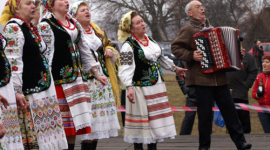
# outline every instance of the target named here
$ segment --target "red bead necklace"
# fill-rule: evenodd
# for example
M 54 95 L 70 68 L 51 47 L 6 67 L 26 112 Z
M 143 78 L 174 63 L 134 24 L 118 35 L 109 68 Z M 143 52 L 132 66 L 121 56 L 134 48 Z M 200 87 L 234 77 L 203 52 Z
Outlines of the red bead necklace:
M 137 38 L 134 34 L 132 36 L 142 45 L 146 47 L 147 46 L 149 45 L 149 40 L 145 34 L 144 37 L 145 38 L 147 42 L 145 44 L 140 40 L 139 40 L 138 36 Z
M 84 30 L 86 34 L 92 34 L 91 28 L 92 28 L 91 24 L 89 24 L 89 29 L 88 30 Z
M 41 38 L 39 34 L 39 33 L 34 25 L 30 22 L 30 26 L 27 24 L 25 20 L 17 16 L 13 17 L 21 20 L 22 20 L 30 30 L 33 35 L 35 36 L 36 40 L 36 42 L 41 42 Z
M 76 25 L 74 21 L 72 20 L 74 19 L 70 19 L 73 21 L 74 25 L 74 27 L 72 28 L 70 27 L 71 25 L 69 20 L 67 16 L 65 17 L 68 23 L 68 26 L 65 26 L 62 22 L 58 20 L 58 21 L 60 24 L 61 25 L 66 28 L 70 30 L 74 30 L 76 27 Z

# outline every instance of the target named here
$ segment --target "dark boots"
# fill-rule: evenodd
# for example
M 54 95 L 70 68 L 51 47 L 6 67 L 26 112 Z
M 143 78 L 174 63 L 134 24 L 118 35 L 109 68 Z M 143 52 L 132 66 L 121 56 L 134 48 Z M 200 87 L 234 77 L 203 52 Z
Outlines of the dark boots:
M 134 150 L 143 150 L 143 144 L 141 143 L 134 143 Z
M 152 143 L 150 144 L 147 145 L 147 150 L 157 150 L 157 143 Z
M 74 150 L 75 146 L 75 144 L 68 144 L 68 149 L 66 150 Z
M 81 143 L 81 150 L 96 150 L 97 145 L 97 141 L 93 141 L 92 143 Z

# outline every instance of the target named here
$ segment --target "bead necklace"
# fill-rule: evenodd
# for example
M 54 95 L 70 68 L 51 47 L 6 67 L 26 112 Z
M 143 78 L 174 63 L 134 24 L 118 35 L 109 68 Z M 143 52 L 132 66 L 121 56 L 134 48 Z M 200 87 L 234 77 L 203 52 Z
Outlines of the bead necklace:
M 139 40 L 138 36 L 137 38 L 134 34 L 132 36 L 142 45 L 146 47 L 149 45 L 149 40 L 146 36 L 145 34 L 144 36 L 145 40 L 146 38 L 146 43 L 145 44 L 140 40 Z
M 30 30 L 32 34 L 33 34 L 36 39 L 35 42 L 41 42 L 41 38 L 38 31 L 37 30 L 34 25 L 30 22 L 30 26 L 27 24 L 25 20 L 17 16 L 13 17 L 19 19 L 22 21 L 23 21 Z
M 88 30 L 84 30 L 86 34 L 92 34 L 91 28 L 92 28 L 91 24 L 89 24 L 89 29 Z
M 65 17 L 68 23 L 68 26 L 66 26 L 59 20 L 57 20 L 60 24 L 61 25 L 66 28 L 70 30 L 74 30 L 76 27 L 76 25 L 74 21 L 72 20 L 74 19 L 70 19 L 73 21 L 74 25 L 73 29 L 72 27 L 71 29 L 70 25 L 71 27 L 70 22 L 67 16 Z

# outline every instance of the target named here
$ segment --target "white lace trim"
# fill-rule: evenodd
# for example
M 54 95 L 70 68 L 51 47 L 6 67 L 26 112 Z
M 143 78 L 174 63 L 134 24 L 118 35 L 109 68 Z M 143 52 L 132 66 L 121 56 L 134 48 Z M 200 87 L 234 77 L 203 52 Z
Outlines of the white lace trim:
M 89 122 L 87 122 L 87 123 L 76 126 L 75 125 L 76 132 L 81 129 L 88 127 L 91 127 L 91 123 Z
M 124 136 L 124 141 L 130 143 L 138 143 L 147 144 L 159 142 L 163 142 L 164 141 L 164 137 L 165 138 L 175 139 L 176 133 L 170 133 L 172 134 L 168 134 L 163 136 L 148 138 L 137 138 Z
M 78 135 L 76 136 L 77 140 L 85 141 L 86 140 L 102 139 L 113 137 L 117 137 L 118 135 L 118 130 L 114 130 L 110 131 L 106 131 L 93 133 L 81 135 Z
M 63 139 L 59 140 L 52 142 L 48 144 L 39 144 L 39 149 L 42 150 L 57 150 L 68 149 L 67 139 L 66 141 L 66 139 Z
M 117 118 L 109 118 L 111 119 L 99 120 L 95 120 L 91 125 L 91 129 L 92 133 L 96 132 L 100 132 L 114 130 L 119 130 L 120 128 L 120 126 Z
M 102 139 L 112 137 L 117 137 L 118 135 L 118 130 L 120 130 L 120 126 L 118 120 L 116 118 L 112 118 L 110 119 L 100 120 L 96 120 L 91 126 L 91 132 L 90 134 L 78 135 L 76 136 L 78 140 L 87 140 Z

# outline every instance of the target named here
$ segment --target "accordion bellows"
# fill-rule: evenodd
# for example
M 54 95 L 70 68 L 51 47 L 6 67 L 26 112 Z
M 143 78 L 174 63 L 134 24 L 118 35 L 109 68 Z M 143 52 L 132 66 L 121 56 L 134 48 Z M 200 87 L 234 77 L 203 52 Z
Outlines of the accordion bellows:
M 211 73 L 222 70 L 228 71 L 237 70 L 241 70 L 241 58 L 242 60 L 241 54 L 239 38 L 239 30 L 235 29 L 231 27 L 217 27 L 219 28 L 214 28 L 209 30 L 200 32 L 194 35 L 194 40 L 198 51 L 204 52 L 203 53 L 203 59 L 200 63 L 201 68 L 203 73 Z

